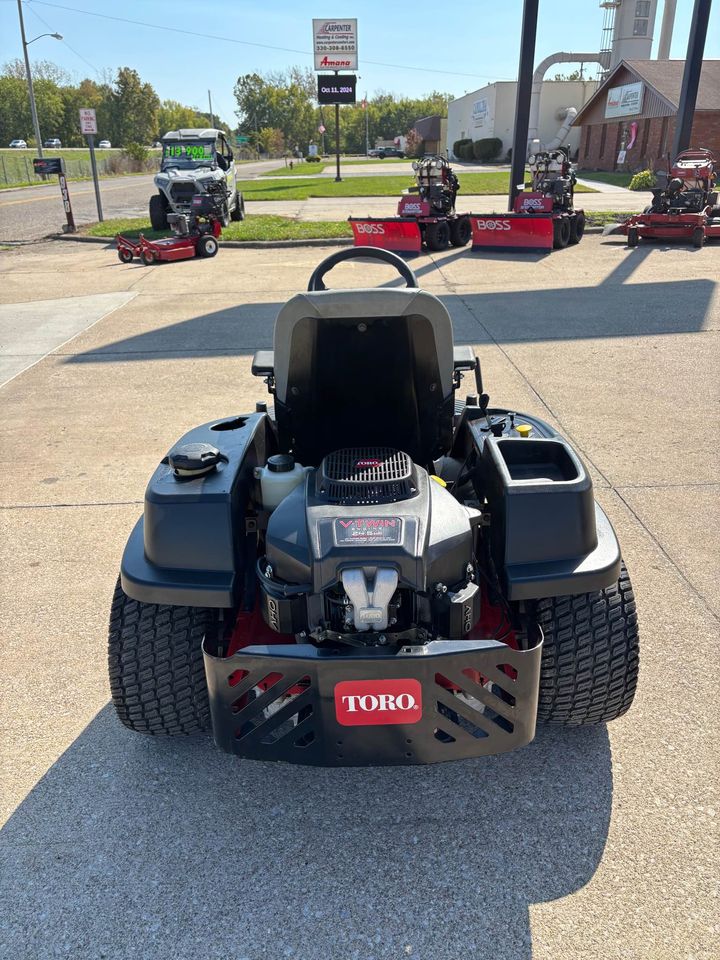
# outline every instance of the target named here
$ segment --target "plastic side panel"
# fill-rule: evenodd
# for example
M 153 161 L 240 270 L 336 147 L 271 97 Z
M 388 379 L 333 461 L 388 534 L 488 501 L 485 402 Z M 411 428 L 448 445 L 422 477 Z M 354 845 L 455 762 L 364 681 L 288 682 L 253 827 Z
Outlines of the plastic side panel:
M 173 570 L 156 566 L 147 561 L 144 550 L 144 522 L 142 517 L 137 523 L 127 543 L 121 562 L 121 582 L 124 593 L 136 600 L 145 603 L 218 608 L 227 608 L 233 606 L 234 571 Z
M 553 202 L 551 197 L 545 197 L 539 193 L 524 192 L 519 194 L 515 199 L 514 206 L 515 213 L 526 213 L 540 212 L 551 213 L 553 208 Z
M 553 216 L 543 214 L 535 215 L 531 214 L 481 215 L 470 214 L 472 230 L 472 249 L 494 249 L 551 251 L 553 247 Z
M 420 254 L 422 242 L 421 232 L 417 221 L 413 219 L 391 218 L 371 218 L 348 218 L 353 232 L 353 240 L 354 246 L 371 246 L 407 254 Z
M 397 212 L 399 217 L 426 217 L 430 216 L 430 203 L 415 196 L 410 195 L 401 197 L 398 206 Z
M 611 523 L 599 505 L 595 504 L 595 519 L 597 534 L 597 547 L 585 556 L 568 560 L 511 565 L 505 568 L 508 596 L 510 600 L 523 600 L 586 593 L 602 589 L 617 581 L 620 573 L 621 557 L 620 548 Z

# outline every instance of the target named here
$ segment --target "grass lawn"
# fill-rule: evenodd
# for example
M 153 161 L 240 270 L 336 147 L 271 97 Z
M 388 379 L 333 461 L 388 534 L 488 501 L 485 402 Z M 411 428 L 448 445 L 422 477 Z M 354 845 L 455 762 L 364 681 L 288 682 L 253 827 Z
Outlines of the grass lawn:
M 232 222 L 223 232 L 221 240 L 256 241 L 270 241 L 292 239 L 322 239 L 353 236 L 349 224 L 345 221 L 299 221 L 284 217 L 272 215 L 248 215 L 243 222 Z M 120 233 L 132 239 L 137 238 L 141 231 L 148 239 L 157 239 L 172 235 L 170 231 L 152 231 L 149 218 L 133 218 L 127 219 L 117 218 L 98 223 L 82 229 L 82 233 L 90 236 L 111 238 Z
M 264 179 L 238 181 L 238 186 L 246 200 L 287 200 L 298 201 L 310 198 L 399 196 L 403 190 L 415 182 L 410 175 L 392 176 L 379 175 L 347 178 L 338 184 L 331 178 L 290 181 L 268 182 Z M 463 173 L 459 175 L 461 195 L 490 195 L 507 193 L 509 184 L 509 172 Z M 577 187 L 577 192 L 596 192 L 589 188 Z
M 633 174 L 626 172 L 594 172 L 578 171 L 578 176 L 583 179 L 591 181 L 596 181 L 615 186 L 627 188 L 632 178 Z
M 321 173 L 327 164 L 322 162 L 294 162 L 292 169 L 288 166 L 283 166 L 279 168 L 263 173 L 262 177 L 295 176 L 304 176 Z
M 605 226 L 612 223 L 622 222 L 634 214 L 630 212 L 602 211 L 585 211 L 586 226 Z

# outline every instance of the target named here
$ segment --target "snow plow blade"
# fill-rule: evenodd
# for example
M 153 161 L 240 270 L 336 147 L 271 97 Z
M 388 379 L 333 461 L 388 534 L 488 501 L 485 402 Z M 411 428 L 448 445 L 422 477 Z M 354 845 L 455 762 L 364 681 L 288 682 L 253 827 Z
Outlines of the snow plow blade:
M 422 244 L 422 238 L 420 228 L 416 219 L 412 218 L 358 218 L 350 217 L 349 221 L 353 232 L 353 243 L 355 247 L 369 246 L 376 247 L 407 255 L 416 255 L 420 253 Z
M 472 251 L 483 249 L 517 251 L 551 251 L 553 247 L 553 217 L 545 214 L 515 214 L 481 215 L 469 214 L 472 230 Z

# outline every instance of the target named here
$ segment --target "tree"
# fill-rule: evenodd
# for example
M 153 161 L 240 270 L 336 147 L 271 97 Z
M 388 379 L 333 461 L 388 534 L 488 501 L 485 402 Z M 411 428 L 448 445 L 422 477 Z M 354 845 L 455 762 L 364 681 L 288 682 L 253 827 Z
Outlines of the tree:
M 125 146 L 130 143 L 148 144 L 156 137 L 158 126 L 158 113 L 160 106 L 160 101 L 151 84 L 142 82 L 137 71 L 127 67 L 118 69 L 117 77 L 108 97 L 110 138 L 116 146 Z
M 552 78 L 553 81 L 580 81 L 584 79 L 581 70 L 576 69 L 567 74 L 557 73 Z
M 162 102 L 158 111 L 157 132 L 157 136 L 163 136 L 166 132 L 183 128 L 192 128 L 196 126 L 196 113 L 195 109 L 183 105 L 176 101 L 167 99 Z

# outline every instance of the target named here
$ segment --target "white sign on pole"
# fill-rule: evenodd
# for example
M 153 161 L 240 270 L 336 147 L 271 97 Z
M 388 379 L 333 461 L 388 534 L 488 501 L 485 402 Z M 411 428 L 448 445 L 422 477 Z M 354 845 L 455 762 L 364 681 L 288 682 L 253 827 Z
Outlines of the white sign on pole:
M 97 134 L 97 130 L 96 111 L 93 109 L 79 109 L 81 132 L 86 135 L 91 134 Z
M 358 70 L 357 18 L 335 20 L 313 19 L 314 70 Z
M 644 86 L 642 82 L 636 82 L 608 89 L 605 113 L 605 119 L 636 115 L 642 111 L 643 92 Z

